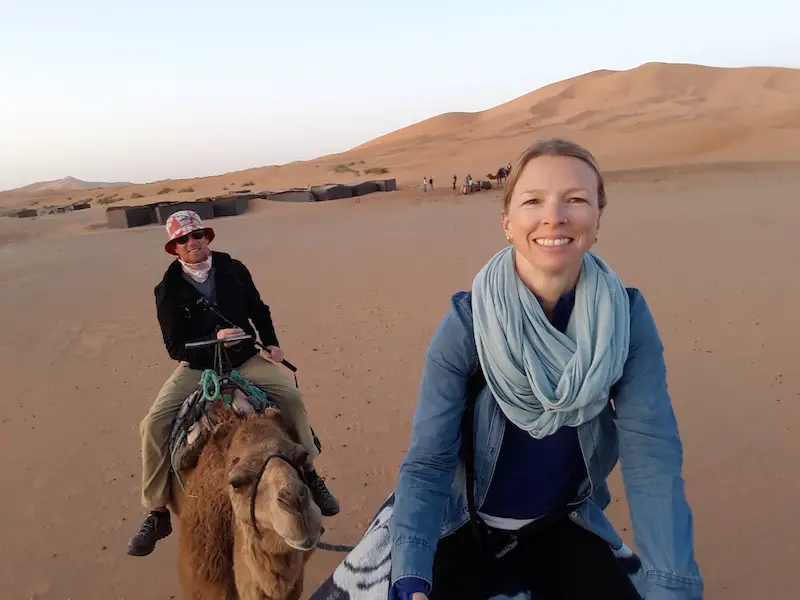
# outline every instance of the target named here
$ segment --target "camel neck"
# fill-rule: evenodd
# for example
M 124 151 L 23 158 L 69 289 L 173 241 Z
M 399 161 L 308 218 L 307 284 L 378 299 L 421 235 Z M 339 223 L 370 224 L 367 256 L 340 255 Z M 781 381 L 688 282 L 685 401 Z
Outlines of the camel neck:
M 236 583 L 240 600 L 288 600 L 301 597 L 297 591 L 302 589 L 305 561 L 304 553 L 291 548 L 273 532 L 266 530 L 260 538 L 255 536 L 249 529 L 245 531 L 237 525 L 234 559 L 234 571 L 236 575 Z

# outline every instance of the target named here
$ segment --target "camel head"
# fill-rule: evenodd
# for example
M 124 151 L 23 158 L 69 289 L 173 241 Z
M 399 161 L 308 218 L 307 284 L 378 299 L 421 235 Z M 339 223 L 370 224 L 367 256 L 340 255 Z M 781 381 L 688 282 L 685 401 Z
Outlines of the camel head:
M 323 532 L 321 511 L 313 500 L 302 473 L 308 461 L 308 454 L 303 446 L 295 442 L 290 430 L 284 423 L 279 412 L 274 409 L 267 409 L 264 414 L 251 415 L 238 426 L 230 440 L 227 459 L 229 491 L 235 520 L 243 530 L 256 537 L 275 534 L 293 549 L 307 551 L 314 548 Z

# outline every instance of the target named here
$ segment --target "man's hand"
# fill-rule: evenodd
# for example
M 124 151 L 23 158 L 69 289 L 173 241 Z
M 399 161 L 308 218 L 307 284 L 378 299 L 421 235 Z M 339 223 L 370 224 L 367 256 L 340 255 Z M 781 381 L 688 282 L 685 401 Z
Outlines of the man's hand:
M 231 337 L 235 337 L 244 334 L 243 330 L 239 328 L 225 328 L 227 329 L 222 329 L 217 332 L 217 339 L 223 339 Z M 232 342 L 227 342 L 223 345 L 226 347 L 230 347 L 235 345 L 241 343 L 241 340 Z
M 412 595 L 412 600 L 428 600 L 428 598 L 425 594 L 417 592 Z
M 284 359 L 285 355 L 283 351 L 280 347 L 276 346 L 267 346 L 266 349 L 261 351 L 261 356 L 265 359 L 269 361 L 277 363 L 281 363 Z

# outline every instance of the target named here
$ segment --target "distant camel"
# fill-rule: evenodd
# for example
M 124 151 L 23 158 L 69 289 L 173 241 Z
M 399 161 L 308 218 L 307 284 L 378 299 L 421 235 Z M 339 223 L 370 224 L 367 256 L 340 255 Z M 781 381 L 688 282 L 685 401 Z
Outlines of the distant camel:
M 491 180 L 498 180 L 498 185 L 502 186 L 502 185 L 510 172 L 510 168 L 506 167 L 502 167 L 494 174 L 487 174 L 487 178 Z
M 195 467 L 180 471 L 185 488 L 182 492 L 173 476 L 173 506 L 179 518 L 179 574 L 184 596 L 187 600 L 299 600 L 302 594 L 305 566 L 323 531 L 321 512 L 312 499 L 302 475 L 302 468 L 308 459 L 307 451 L 297 442 L 296 433 L 274 408 L 242 418 L 230 409 L 219 407 L 214 412 L 216 427 L 207 435 Z

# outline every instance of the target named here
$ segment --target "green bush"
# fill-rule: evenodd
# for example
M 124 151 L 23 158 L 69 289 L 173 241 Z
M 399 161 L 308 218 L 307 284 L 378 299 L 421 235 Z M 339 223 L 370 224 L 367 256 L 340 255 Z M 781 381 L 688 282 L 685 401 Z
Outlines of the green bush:
M 358 175 L 360 174 L 358 170 L 353 169 L 349 166 L 344 164 L 338 164 L 332 168 L 332 171 L 339 173 L 343 173 L 350 172 Z

